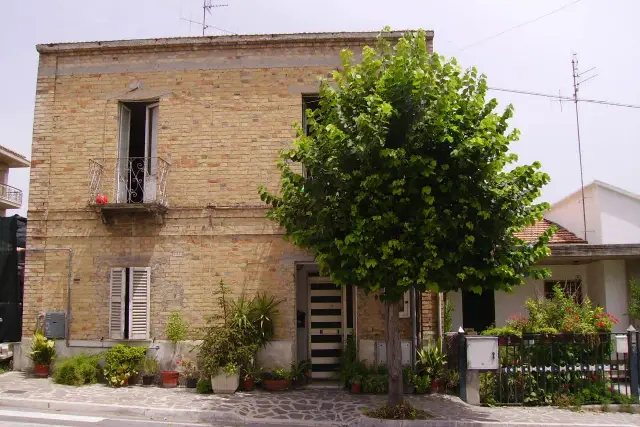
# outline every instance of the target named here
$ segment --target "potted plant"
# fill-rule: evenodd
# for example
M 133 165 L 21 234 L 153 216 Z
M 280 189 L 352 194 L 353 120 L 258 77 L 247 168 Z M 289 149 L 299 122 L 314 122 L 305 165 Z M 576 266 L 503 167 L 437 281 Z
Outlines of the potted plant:
M 310 363 L 308 360 L 304 360 L 296 363 L 295 361 L 291 366 L 292 384 L 294 388 L 299 388 L 307 384 L 309 378 L 307 374 L 310 370 Z
M 185 340 L 188 334 L 188 324 L 183 319 L 179 311 L 173 311 L 169 316 L 165 330 L 165 334 L 167 338 L 173 345 L 173 355 L 175 356 L 178 343 Z M 178 386 L 179 372 L 171 370 L 161 371 L 162 383 L 163 388 L 174 388 Z
M 145 356 L 147 347 L 133 347 L 122 344 L 117 344 L 109 349 L 105 355 L 105 365 L 104 372 L 105 378 L 110 385 L 114 387 L 119 387 L 124 385 L 128 385 L 129 379 L 132 376 L 138 374 L 140 365 Z
M 356 393 L 358 394 L 362 392 L 362 384 L 363 376 L 358 373 L 357 373 L 352 376 L 350 383 L 350 390 L 352 393 Z
M 188 388 L 196 388 L 197 382 L 199 377 L 199 373 L 196 362 L 192 360 L 188 359 L 183 359 L 178 363 L 181 369 L 182 373 L 185 378 L 186 386 Z
M 412 381 L 414 385 L 414 392 L 417 394 L 424 394 L 428 392 L 431 388 L 431 380 L 428 375 L 422 374 L 424 375 L 414 375 Z
M 48 340 L 40 331 L 36 331 L 31 345 L 31 351 L 28 356 L 32 361 L 34 365 L 34 373 L 36 377 L 43 378 L 49 377 L 50 366 L 54 359 L 56 354 L 55 341 L 53 340 Z
M 159 370 L 159 365 L 157 360 L 152 357 L 148 356 L 143 359 L 141 368 L 142 374 L 142 382 L 144 386 L 152 385 L 155 377 Z
M 443 376 L 446 363 L 446 355 L 436 346 L 431 346 L 417 350 L 418 368 L 419 373 L 428 375 L 431 380 L 431 392 L 434 393 L 440 389 L 440 380 Z
M 414 375 L 413 371 L 409 368 L 404 368 L 403 371 L 403 392 L 406 394 L 412 394 L 414 391 L 414 383 L 413 381 Z
M 260 375 L 263 368 L 255 369 L 253 362 L 243 369 L 243 372 L 241 385 L 241 389 L 245 391 L 253 391 L 255 387 L 257 378 L 258 380 Z
M 293 380 L 292 372 L 284 369 L 276 369 L 276 370 L 265 372 L 261 375 L 262 383 L 264 388 L 269 391 L 282 391 L 290 389 L 292 386 L 292 378 Z
M 237 364 L 231 362 L 226 365 L 215 375 L 211 375 L 211 384 L 213 392 L 217 394 L 233 394 L 238 389 L 239 383 L 239 368 Z

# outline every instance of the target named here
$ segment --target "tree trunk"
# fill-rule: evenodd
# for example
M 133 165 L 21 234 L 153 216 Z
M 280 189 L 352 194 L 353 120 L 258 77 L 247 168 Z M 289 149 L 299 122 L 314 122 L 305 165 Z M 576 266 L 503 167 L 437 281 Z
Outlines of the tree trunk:
M 399 327 L 399 301 L 385 301 L 385 338 L 389 385 L 388 402 L 389 406 L 394 406 L 403 403 L 403 385 L 400 334 Z

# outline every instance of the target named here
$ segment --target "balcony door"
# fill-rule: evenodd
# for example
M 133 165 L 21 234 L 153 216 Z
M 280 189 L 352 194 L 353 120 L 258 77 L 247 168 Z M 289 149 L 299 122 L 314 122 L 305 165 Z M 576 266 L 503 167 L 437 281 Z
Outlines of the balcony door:
M 144 179 L 143 201 L 146 203 L 156 201 L 157 154 L 157 141 L 158 127 L 159 103 L 155 103 L 146 106 L 145 146 Z
M 131 102 L 120 104 L 120 114 L 118 146 L 118 157 L 116 161 L 116 203 L 150 203 L 156 201 L 157 185 L 157 144 L 159 109 L 159 102 Z

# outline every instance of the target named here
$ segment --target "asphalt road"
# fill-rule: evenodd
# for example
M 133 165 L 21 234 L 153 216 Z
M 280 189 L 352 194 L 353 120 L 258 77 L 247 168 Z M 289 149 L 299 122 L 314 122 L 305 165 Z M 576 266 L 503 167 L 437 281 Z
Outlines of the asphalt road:
M 4 409 L 0 408 L 0 426 L 5 427 L 42 427 L 46 426 L 53 427 L 121 427 L 125 426 L 138 427 L 233 427 L 224 424 L 165 422 L 167 421 L 152 421 L 144 419 L 122 418 L 110 416 L 69 414 L 51 411 L 28 411 L 20 409 Z

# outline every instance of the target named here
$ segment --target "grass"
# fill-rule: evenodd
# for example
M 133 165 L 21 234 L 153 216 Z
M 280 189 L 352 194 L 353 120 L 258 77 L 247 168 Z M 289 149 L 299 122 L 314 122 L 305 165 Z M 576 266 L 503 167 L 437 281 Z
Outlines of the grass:
M 11 362 L 4 360 L 6 361 L 0 361 L 0 374 L 10 371 L 10 367 L 9 363 Z
M 424 420 L 433 418 L 431 414 L 421 409 L 415 408 L 408 403 L 404 403 L 396 406 L 383 405 L 383 406 L 372 410 L 364 409 L 363 410 L 364 415 L 371 418 L 395 420 Z

